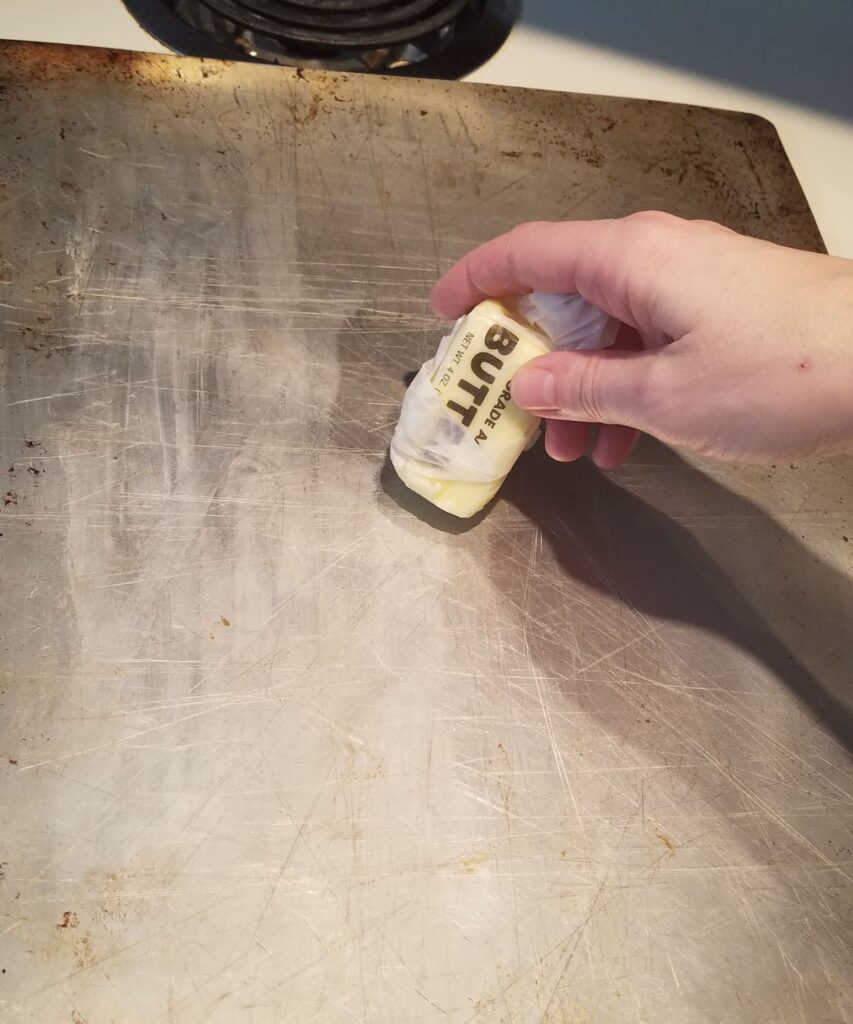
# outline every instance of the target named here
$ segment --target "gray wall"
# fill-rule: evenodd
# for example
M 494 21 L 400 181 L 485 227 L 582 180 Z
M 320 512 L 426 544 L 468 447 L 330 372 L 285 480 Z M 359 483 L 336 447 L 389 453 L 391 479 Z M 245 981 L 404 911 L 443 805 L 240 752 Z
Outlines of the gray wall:
M 767 93 L 787 100 L 853 119 L 853 0 L 705 0 L 526 0 L 524 7 L 527 24 Z

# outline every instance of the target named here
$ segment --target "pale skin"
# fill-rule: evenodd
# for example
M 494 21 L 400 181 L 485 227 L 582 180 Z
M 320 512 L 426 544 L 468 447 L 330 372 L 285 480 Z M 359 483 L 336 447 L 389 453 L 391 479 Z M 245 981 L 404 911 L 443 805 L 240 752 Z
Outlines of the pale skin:
M 559 352 L 537 358 L 516 374 L 512 387 L 514 401 L 547 419 L 546 448 L 554 459 L 572 462 L 591 448 L 592 459 L 603 469 L 615 468 L 628 458 L 640 432 L 717 459 L 761 463 L 853 452 L 853 261 L 798 251 L 739 235 L 720 225 L 649 212 L 615 220 L 525 224 L 469 253 L 437 283 L 432 297 L 436 313 L 457 318 L 486 297 L 507 297 L 535 290 L 559 293 L 577 292 L 622 322 L 615 347 L 604 352 Z

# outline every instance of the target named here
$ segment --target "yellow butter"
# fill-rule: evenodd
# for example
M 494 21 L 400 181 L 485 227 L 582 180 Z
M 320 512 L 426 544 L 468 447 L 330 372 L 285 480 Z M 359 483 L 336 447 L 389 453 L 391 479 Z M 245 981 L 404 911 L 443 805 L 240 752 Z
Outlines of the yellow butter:
M 494 497 L 519 455 L 528 447 L 539 426 L 539 418 L 516 406 L 511 397 L 511 378 L 526 362 L 553 349 L 547 336 L 511 308 L 491 299 L 480 304 L 458 323 L 434 360 L 429 379 L 441 405 L 436 408 L 436 419 L 449 417 L 467 433 L 465 468 L 458 468 L 455 480 L 453 457 L 435 470 L 425 460 L 408 457 L 392 444 L 391 457 L 398 474 L 408 487 L 442 509 L 464 519 L 476 514 Z

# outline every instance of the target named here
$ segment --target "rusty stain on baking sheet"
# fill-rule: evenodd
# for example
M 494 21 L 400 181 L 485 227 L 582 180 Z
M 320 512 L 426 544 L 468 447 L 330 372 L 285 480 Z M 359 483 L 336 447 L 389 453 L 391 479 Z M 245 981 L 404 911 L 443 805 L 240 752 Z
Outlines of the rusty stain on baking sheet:
M 661 832 L 656 836 L 665 847 L 670 856 L 674 855 L 676 847 L 671 838 Z
M 39 84 L 72 83 L 79 84 L 84 76 L 107 76 L 114 80 L 136 85 L 151 85 L 196 84 L 222 75 L 226 66 L 223 62 L 200 60 L 178 63 L 168 56 L 142 52 L 55 45 L 49 49 L 26 43 L 4 42 L 4 68 L 0 72 L 0 83 L 16 79 L 34 86 Z

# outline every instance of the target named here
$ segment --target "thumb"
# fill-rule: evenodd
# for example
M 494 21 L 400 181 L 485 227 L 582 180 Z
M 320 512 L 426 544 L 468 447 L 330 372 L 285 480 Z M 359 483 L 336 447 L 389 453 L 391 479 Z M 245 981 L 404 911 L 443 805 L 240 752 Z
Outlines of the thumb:
M 652 351 L 634 352 L 610 350 L 606 351 L 586 351 L 554 352 L 529 362 L 514 375 L 511 386 L 512 399 L 520 406 L 545 418 L 609 424 L 621 424 L 654 433 L 650 419 L 654 418 L 654 409 L 660 405 L 660 355 Z

